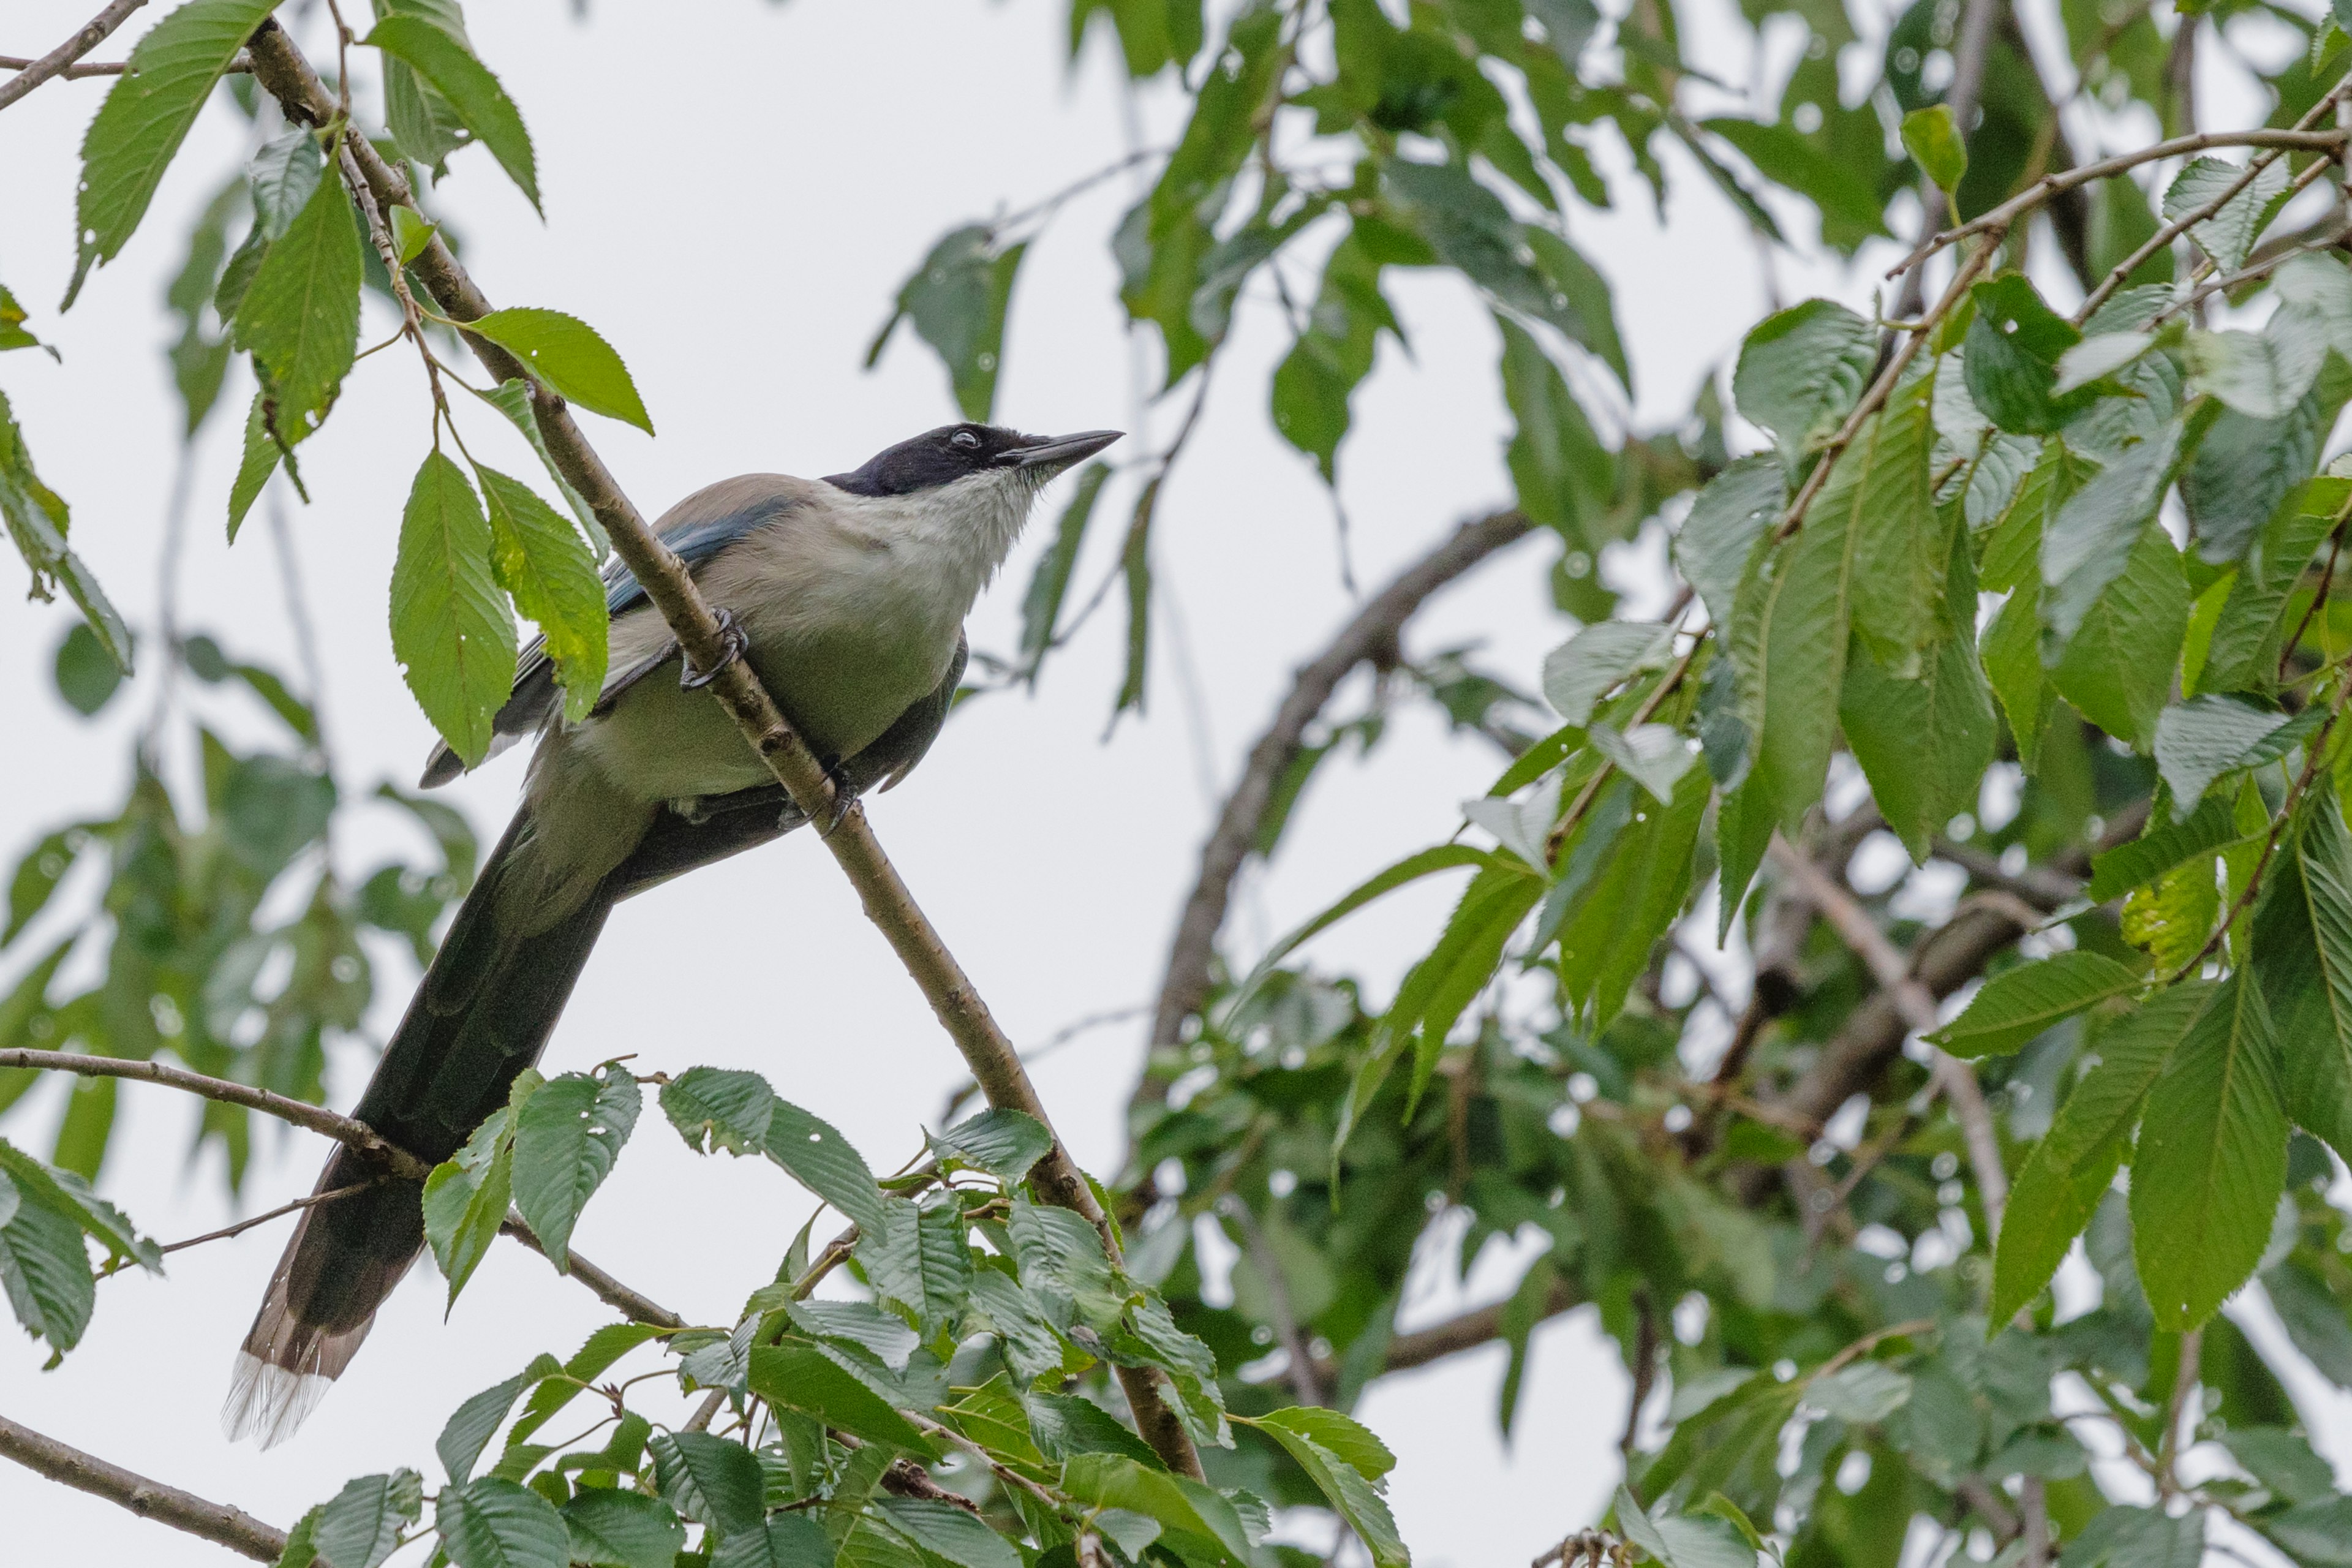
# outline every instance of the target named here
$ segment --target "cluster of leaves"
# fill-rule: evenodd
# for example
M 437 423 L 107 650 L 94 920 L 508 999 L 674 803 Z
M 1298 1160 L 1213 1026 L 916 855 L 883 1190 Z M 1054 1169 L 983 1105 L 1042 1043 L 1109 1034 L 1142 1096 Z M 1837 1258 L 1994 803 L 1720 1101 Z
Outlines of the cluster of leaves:
M 1266 1544 L 1274 1504 L 1240 1483 L 1208 1485 L 1176 1472 L 1117 1415 L 1110 1366 L 1148 1367 L 1168 1379 L 1181 1419 L 1207 1453 L 1232 1456 L 1244 1432 L 1253 1464 L 1341 1514 L 1384 1568 L 1409 1563 L 1381 1494 L 1394 1458 L 1363 1426 L 1329 1408 L 1225 1409 L 1213 1352 L 1177 1324 L 1160 1292 L 1111 1258 L 1087 1220 L 1033 1200 L 1024 1183 L 1052 1135 L 1022 1113 L 992 1110 L 928 1139 L 925 1155 L 902 1174 L 880 1180 L 840 1133 L 748 1072 L 698 1068 L 659 1082 L 661 1111 L 691 1148 L 772 1160 L 853 1225 L 812 1259 L 811 1220 L 731 1327 L 675 1329 L 632 1321 L 600 1329 L 568 1360 L 548 1355 L 458 1406 L 435 1446 L 446 1480 L 433 1495 L 414 1469 L 357 1478 L 289 1531 L 286 1568 L 374 1568 L 414 1542 L 462 1568 L 941 1568 L 1157 1563 L 1171 1568 L 1272 1568 L 1303 1555 Z M 609 1065 L 546 1080 L 533 1071 L 425 1187 L 426 1236 L 455 1300 L 513 1203 L 560 1267 L 581 1209 L 611 1173 L 643 1111 L 640 1079 Z M 48 1331 L 61 1351 L 89 1310 L 82 1232 L 101 1241 L 114 1258 L 157 1266 L 157 1252 L 81 1183 L 0 1144 L 0 1193 L 16 1206 L 0 1231 L 0 1279 L 28 1327 L 79 1310 L 72 1324 Z M 629 1405 L 629 1390 L 650 1381 L 707 1400 L 698 1419 L 665 1424 Z M 622 1381 L 605 1379 L 621 1358 L 656 1340 L 672 1363 Z M 563 1442 L 541 1441 L 545 1429 L 584 1394 L 597 1416 Z M 814 1288 L 843 1264 L 863 1295 L 816 1299 Z M 81 1296 L 46 1275 L 65 1249 L 74 1253 Z
M 418 207 L 352 188 L 349 142 L 360 134 L 347 106 L 323 126 L 290 125 L 247 83 L 238 100 L 256 121 L 258 145 L 242 179 L 225 187 L 200 220 L 169 301 L 185 323 L 171 359 L 194 433 L 216 398 L 232 358 L 244 353 L 257 380 L 226 511 L 230 539 L 279 468 L 308 500 L 295 452 L 327 419 L 357 361 L 363 290 L 372 284 L 397 307 L 432 380 L 434 448 L 419 471 L 404 520 L 392 590 L 393 644 L 421 708 L 463 760 L 479 761 L 515 673 L 517 613 L 536 622 L 575 718 L 592 706 L 605 672 L 605 593 L 595 563 L 607 551 L 600 523 L 550 460 L 549 479 L 569 507 L 569 519 L 522 482 L 472 460 L 472 479 L 439 449 L 444 429 L 464 447 L 441 385 L 451 375 L 428 347 L 413 264 L 446 240 Z M 270 0 L 199 0 L 172 12 L 142 37 L 85 138 L 78 210 L 79 259 L 65 306 L 138 229 L 162 178 L 239 47 L 270 17 Z M 379 0 L 377 26 L 362 43 L 376 51 L 389 140 L 376 152 L 408 173 L 413 186 L 461 147 L 480 143 L 537 208 L 536 156 L 518 110 L 472 50 L 457 0 Z M 516 307 L 465 323 L 467 333 L 502 347 L 540 384 L 573 405 L 652 430 L 648 416 L 619 355 L 587 324 L 555 310 Z M 65 543 L 67 506 L 37 480 L 5 404 L 0 404 L 0 509 L 41 593 L 61 581 L 123 671 L 130 670 L 130 639 L 99 587 Z M 467 389 L 498 411 L 547 460 L 527 382 Z M 13 299 L 3 300 L 1 348 L 34 344 Z M 229 249 L 226 230 L 242 211 L 250 218 L 241 242 Z
M 373 797 L 423 826 L 435 852 L 424 864 L 391 858 L 352 885 L 333 867 L 327 847 L 338 814 L 351 811 L 322 762 L 315 712 L 268 668 L 230 658 L 210 637 L 184 637 L 175 657 L 227 720 L 257 709 L 277 739 L 241 752 L 198 712 L 189 719 L 200 796 L 183 800 L 167 781 L 147 737 L 132 754 L 129 792 L 118 810 L 51 830 L 23 853 L 10 878 L 0 948 L 22 963 L 0 1008 L 0 1045 L 148 1060 L 167 1052 L 194 1069 L 303 1100 L 321 1099 L 327 1043 L 359 1032 L 375 985 L 362 931 L 396 935 L 427 959 L 436 926 L 473 877 L 478 843 L 457 812 L 383 784 Z M 50 1159 L 80 1178 L 97 1179 L 116 1125 L 118 1079 L 76 1079 L 52 1142 Z M 60 695 L 83 714 L 97 715 L 124 689 L 110 655 L 78 624 L 59 646 L 55 670 Z M 230 1189 L 240 1187 L 253 1147 L 253 1112 L 206 1100 L 194 1148 L 219 1140 Z M 30 1069 L 0 1068 L 0 1112 L 14 1107 L 40 1079 Z M 60 997 L 59 974 L 92 976 L 85 985 Z

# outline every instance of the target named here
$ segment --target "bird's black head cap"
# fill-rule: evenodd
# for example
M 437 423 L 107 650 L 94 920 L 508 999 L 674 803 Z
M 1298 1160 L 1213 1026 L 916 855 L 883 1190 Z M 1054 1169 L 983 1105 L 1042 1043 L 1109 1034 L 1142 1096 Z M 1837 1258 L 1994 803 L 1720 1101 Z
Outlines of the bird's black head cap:
M 1118 440 L 1120 431 L 1091 431 L 1063 437 L 1036 437 L 1003 427 L 974 423 L 943 426 L 884 449 L 855 471 L 826 476 L 824 481 L 851 493 L 872 497 L 906 496 L 972 476 L 992 471 L 1018 470 L 1041 482 Z

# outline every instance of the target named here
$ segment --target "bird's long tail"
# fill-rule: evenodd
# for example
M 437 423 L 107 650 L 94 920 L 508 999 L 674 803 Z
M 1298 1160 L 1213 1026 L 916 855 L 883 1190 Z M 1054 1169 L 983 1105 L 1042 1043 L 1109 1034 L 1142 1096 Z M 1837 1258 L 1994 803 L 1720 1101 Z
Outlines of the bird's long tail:
M 512 1083 L 539 1056 L 617 898 L 631 889 L 618 878 L 606 878 L 578 908 L 542 928 L 517 936 L 514 919 L 500 910 L 499 887 L 527 850 L 531 826 L 526 810 L 509 829 L 462 905 L 353 1114 L 395 1145 L 435 1163 L 454 1155 L 482 1120 L 507 1101 Z M 341 1146 L 318 1181 L 318 1194 L 360 1188 L 304 1209 L 242 1346 L 223 1420 L 231 1441 L 251 1433 L 267 1447 L 290 1436 L 351 1359 L 371 1327 L 374 1314 L 415 1259 L 424 1243 L 421 1183 L 386 1179 L 357 1151 Z

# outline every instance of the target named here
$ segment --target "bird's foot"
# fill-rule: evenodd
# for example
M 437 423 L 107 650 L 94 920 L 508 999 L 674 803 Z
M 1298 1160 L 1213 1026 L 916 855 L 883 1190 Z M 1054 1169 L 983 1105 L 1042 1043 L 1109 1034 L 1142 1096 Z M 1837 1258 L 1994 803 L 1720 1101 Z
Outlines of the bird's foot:
M 833 802 L 823 821 L 817 825 L 820 837 L 829 838 L 857 803 L 859 794 L 841 768 L 827 766 L 825 772 L 833 790 Z
M 725 651 L 724 655 L 711 668 L 705 670 L 697 667 L 690 655 L 681 655 L 681 689 L 698 690 L 710 684 L 725 668 L 740 660 L 748 649 L 749 639 L 731 610 L 720 606 L 715 613 Z

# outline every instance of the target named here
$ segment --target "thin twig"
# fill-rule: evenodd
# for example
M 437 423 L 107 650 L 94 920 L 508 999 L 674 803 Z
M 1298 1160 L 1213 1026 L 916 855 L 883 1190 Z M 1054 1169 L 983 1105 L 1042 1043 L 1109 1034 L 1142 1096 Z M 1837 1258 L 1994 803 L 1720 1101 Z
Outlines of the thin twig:
M 686 1327 L 684 1320 L 572 1251 L 567 1254 L 567 1272 L 610 1306 L 633 1321 L 665 1329 Z M 501 1233 L 516 1239 L 533 1251 L 547 1257 L 545 1247 L 519 1214 L 511 1211 L 500 1226 Z
M 1889 280 L 1963 239 L 1982 234 L 2006 232 L 2018 219 L 2066 191 L 2124 173 L 2139 165 L 2220 147 L 2242 146 L 2273 149 L 2332 152 L 2345 143 L 2343 132 L 2308 131 L 2309 117 L 2293 129 L 2203 132 L 2166 140 L 2140 149 L 2042 176 L 2016 195 L 1967 223 L 1937 234 L 1888 269 L 1885 275 Z
M 103 10 L 58 46 L 37 59 L 0 61 L 17 69 L 20 73 L 0 86 L 0 110 L 54 76 L 76 74 L 71 69 L 75 63 L 117 29 L 146 0 L 111 0 Z
M 2171 1391 L 2167 1406 L 2166 1424 L 2156 1458 L 2155 1478 L 2160 1505 L 2179 1493 L 2178 1462 L 2182 1447 L 2181 1436 L 2182 1419 L 2189 1394 L 2199 1382 L 2201 1359 L 2202 1326 L 2184 1331 L 2179 1340 Z
M 862 1233 L 854 1224 L 836 1236 L 790 1287 L 790 1297 L 793 1301 L 804 1300 L 819 1282 L 850 1257 Z M 728 1390 L 714 1387 L 683 1428 L 689 1431 L 705 1431 L 728 1397 Z
M 323 1203 L 359 1194 L 382 1184 L 383 1178 L 379 1177 L 295 1200 L 217 1230 L 162 1247 L 161 1252 L 167 1254 L 213 1241 L 230 1238 L 268 1222 Z
M 286 1548 L 285 1533 L 230 1505 L 216 1503 L 152 1480 L 0 1416 L 0 1454 L 46 1478 L 115 1503 L 142 1517 L 161 1522 L 264 1563 L 276 1563 Z
M 2344 526 L 2340 521 L 2331 536 L 2329 553 L 2319 583 L 2311 602 L 2299 620 L 2294 632 L 2283 647 L 2277 668 L 2277 679 L 2284 680 L 2294 652 L 2318 610 L 2325 602 L 2331 587 L 2344 535 Z
M 1246 1253 L 1265 1281 L 1267 1302 L 1279 1340 L 1288 1359 L 1287 1377 L 1300 1405 L 1322 1405 L 1327 1400 L 1318 1378 L 1310 1347 L 1294 1310 L 1287 1276 L 1246 1203 L 1237 1196 L 1228 1196 L 1218 1208 L 1240 1228 Z
M 2264 169 L 2293 147 L 2283 143 L 2250 158 L 2245 170 L 2211 198 L 2159 226 L 2147 240 L 2115 266 L 2085 299 L 2071 319 L 2079 329 L 2141 264 L 2170 245 L 2197 224 L 2208 220 L 2253 182 Z M 2332 139 L 2333 144 L 2323 149 L 2330 158 L 2342 158 L 2345 134 L 2341 131 L 2313 133 L 2302 130 L 2328 110 L 2352 89 L 2352 75 L 2342 80 L 2299 121 L 2295 132 L 2283 134 L 2315 134 Z M 2325 168 L 2325 161 L 2313 166 Z
M 653 531 L 576 424 L 565 401 L 499 343 L 470 334 L 466 341 L 492 376 L 531 385 L 537 423 L 553 462 L 602 522 L 615 547 L 696 668 L 715 672 L 708 688 L 809 822 L 835 824 L 823 840 L 858 892 L 864 908 L 916 982 L 993 1106 L 1022 1110 L 1052 1130 L 1052 1119 L 1009 1040 L 877 840 L 856 799 L 843 799 L 824 767 L 787 721 L 746 660 L 740 659 L 687 565 Z M 330 124 L 336 110 L 313 68 L 274 20 L 256 30 L 250 44 L 258 79 L 295 123 Z M 1118 1376 L 1146 1439 L 1173 1469 L 1196 1479 L 1202 1473 L 1192 1439 L 1152 1369 L 1120 1367 Z M 1058 1136 L 1028 1178 L 1038 1198 L 1079 1215 L 1095 1226 L 1111 1260 L 1121 1257 L 1118 1235 Z M 412 268 L 446 314 L 461 325 L 488 314 L 492 306 L 437 234 L 415 258 Z M 415 205 L 406 178 L 360 136 L 344 140 L 377 206 Z

